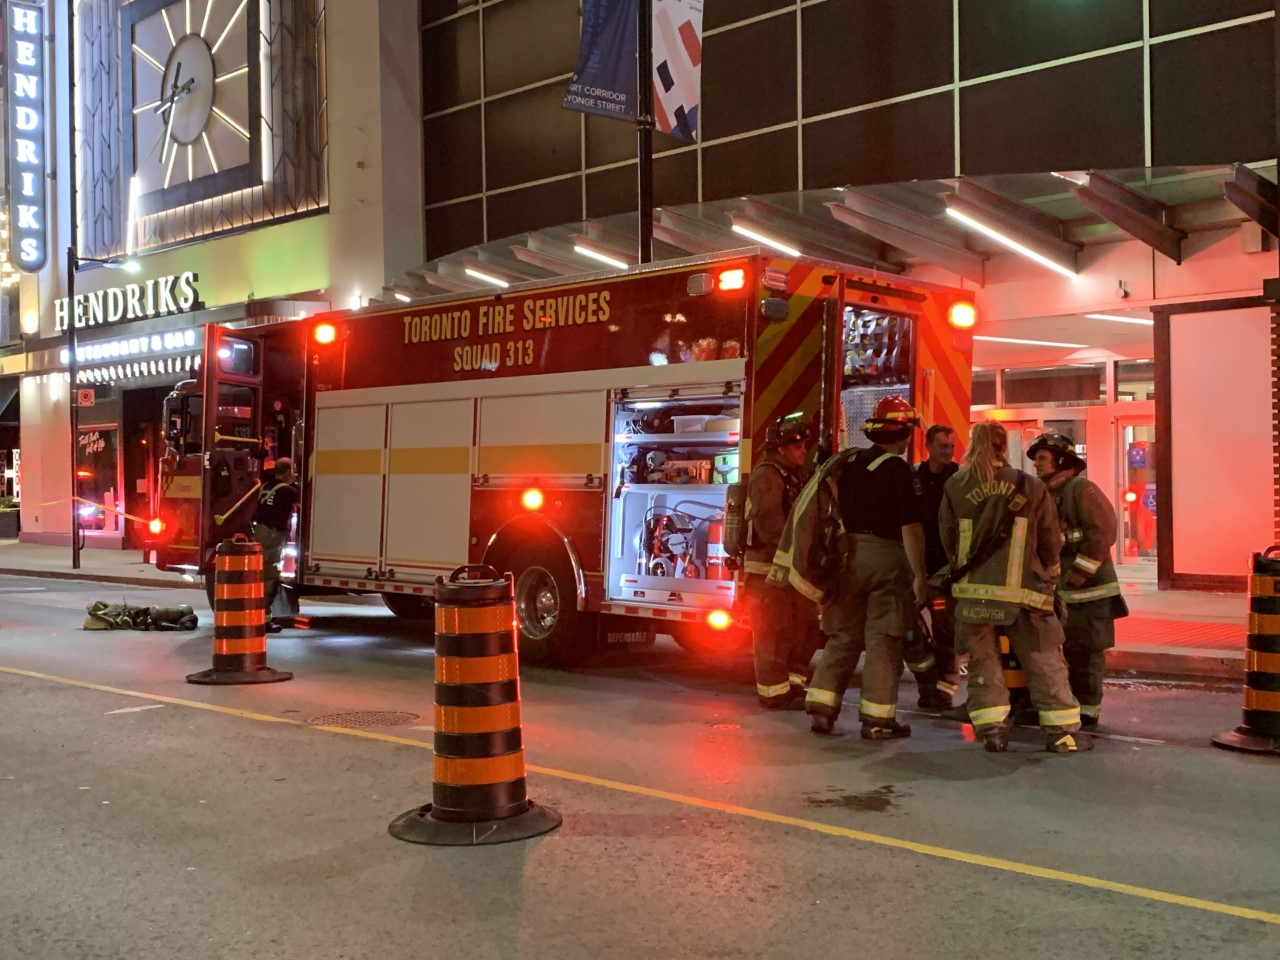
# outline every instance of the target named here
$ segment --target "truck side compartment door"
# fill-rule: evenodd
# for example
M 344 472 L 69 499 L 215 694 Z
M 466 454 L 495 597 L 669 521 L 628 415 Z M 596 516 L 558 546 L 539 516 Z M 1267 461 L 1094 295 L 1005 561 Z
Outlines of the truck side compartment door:
M 435 577 L 468 562 L 468 550 L 475 401 L 468 399 L 399 403 L 390 405 L 390 419 L 386 505 L 382 519 L 383 539 L 382 569 L 397 581 L 433 581 Z
M 311 501 L 308 562 L 312 573 L 374 579 L 378 574 L 381 555 L 387 458 L 386 441 L 390 408 L 384 403 L 359 406 L 321 406 L 317 407 L 313 451 L 311 455 Z

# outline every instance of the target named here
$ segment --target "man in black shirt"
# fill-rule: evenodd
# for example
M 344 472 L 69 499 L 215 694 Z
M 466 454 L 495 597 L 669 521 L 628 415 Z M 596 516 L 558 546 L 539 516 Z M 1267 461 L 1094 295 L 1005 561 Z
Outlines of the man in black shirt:
M 300 498 L 299 489 L 294 485 L 295 475 L 290 458 L 281 458 L 275 462 L 274 479 L 264 483 L 259 493 L 259 501 L 251 532 L 254 540 L 262 547 L 264 599 L 268 631 L 276 632 L 282 628 L 272 620 L 271 611 L 280 583 L 280 566 L 284 548 L 288 541 L 292 517 Z
M 915 467 L 923 498 L 926 567 L 930 578 L 948 564 L 939 529 L 939 515 L 945 482 L 960 469 L 955 460 L 956 433 L 952 427 L 936 423 L 926 431 L 927 460 Z M 959 680 L 955 648 L 955 637 L 952 619 L 953 602 L 947 592 L 933 590 L 930 596 L 930 623 L 934 642 L 933 669 L 927 672 L 917 672 L 920 708 L 928 710 L 942 710 L 950 707 Z
M 903 667 L 903 643 L 919 608 L 928 597 L 922 505 L 918 478 L 903 458 L 918 420 L 909 404 L 901 396 L 882 399 L 863 430 L 874 446 L 857 452 L 841 469 L 836 485 L 842 518 L 850 548 L 835 596 L 823 611 L 823 631 L 829 639 L 805 698 L 814 733 L 831 734 L 847 685 L 865 648 L 866 656 L 859 706 L 863 739 L 884 740 L 910 736 L 910 727 L 896 721 L 897 691 Z

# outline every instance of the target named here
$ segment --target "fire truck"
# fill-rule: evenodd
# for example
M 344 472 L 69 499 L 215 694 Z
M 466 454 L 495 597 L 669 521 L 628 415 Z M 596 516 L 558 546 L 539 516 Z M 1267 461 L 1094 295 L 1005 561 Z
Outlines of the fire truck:
M 882 396 L 905 395 L 927 423 L 944 422 L 968 434 L 974 306 L 964 291 L 818 260 L 785 258 L 754 248 L 733 253 L 338 313 L 267 328 L 209 328 L 200 379 L 180 385 L 166 403 L 170 449 L 161 466 L 158 565 L 209 574 L 217 542 L 248 526 L 266 458 L 291 452 L 304 469 L 294 584 L 301 592 L 378 593 L 401 618 L 428 619 L 437 580 L 468 564 L 512 572 L 523 659 L 551 665 L 574 665 L 603 647 L 647 645 L 660 633 L 701 654 L 729 650 L 750 639 L 737 602 L 740 588 L 724 545 L 727 492 L 762 455 L 765 430 L 774 418 L 799 413 L 811 420 L 820 456 L 862 441 L 860 426 Z

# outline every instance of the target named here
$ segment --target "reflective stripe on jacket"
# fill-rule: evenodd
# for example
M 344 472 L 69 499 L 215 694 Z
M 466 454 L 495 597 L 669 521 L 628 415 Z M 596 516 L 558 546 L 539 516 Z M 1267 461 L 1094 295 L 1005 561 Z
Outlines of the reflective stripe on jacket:
M 1007 522 L 1007 511 L 1015 514 L 1009 537 L 998 549 L 953 585 L 952 592 L 957 601 L 969 600 L 1012 612 L 1017 608 L 1051 610 L 1053 606 L 1052 584 L 1057 574 L 1061 540 L 1056 511 L 1043 482 L 1026 475 L 1022 494 L 1017 489 L 1020 472 L 1007 465 L 998 469 L 992 481 L 983 482 L 965 467 L 946 482 L 939 518 L 940 534 L 953 569 L 962 566 L 975 550 L 980 550 Z
M 1112 550 L 1117 538 L 1117 519 L 1114 508 L 1099 486 L 1081 475 L 1075 475 L 1053 490 L 1053 496 L 1058 508 L 1064 539 L 1061 562 L 1064 577 L 1073 570 L 1087 576 L 1081 585 L 1069 589 L 1060 585 L 1057 593 L 1066 603 L 1076 605 L 1120 596 L 1121 592 L 1112 557 Z

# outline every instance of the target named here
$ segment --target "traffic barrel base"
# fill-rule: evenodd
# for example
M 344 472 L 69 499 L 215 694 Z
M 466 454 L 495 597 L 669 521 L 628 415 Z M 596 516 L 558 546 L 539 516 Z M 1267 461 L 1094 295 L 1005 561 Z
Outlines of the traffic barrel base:
M 432 802 L 406 811 L 389 824 L 390 835 L 407 842 L 449 846 L 478 846 L 524 840 L 550 832 L 563 822 L 556 810 L 533 803 L 527 796 L 521 725 L 517 648 L 512 578 L 487 567 L 468 566 L 454 571 L 447 582 L 438 577 L 435 611 L 435 725 Z
M 1280 754 L 1280 738 L 1260 734 L 1243 724 L 1231 731 L 1227 731 L 1212 738 L 1212 743 L 1216 746 L 1229 750 L 1252 753 L 1271 754 Z
M 1210 739 L 1214 745 L 1229 750 L 1262 754 L 1280 755 L 1280 555 L 1280 546 L 1273 546 L 1264 553 L 1253 555 L 1249 602 L 1249 631 L 1246 644 L 1243 722 L 1234 729 Z
M 260 544 L 238 535 L 219 544 L 216 561 L 213 610 L 215 623 L 211 669 L 186 676 L 186 682 L 202 685 L 237 685 L 281 682 L 292 679 L 292 672 L 275 670 L 266 664 L 266 622 L 262 576 L 262 555 Z
M 496 844 L 529 839 L 548 833 L 562 824 L 562 816 L 554 809 L 526 800 L 524 811 L 513 816 L 479 822 L 459 822 L 436 819 L 433 815 L 433 804 L 428 804 L 406 812 L 395 819 L 389 826 L 389 833 L 398 839 L 413 843 L 448 846 L 474 846 Z

